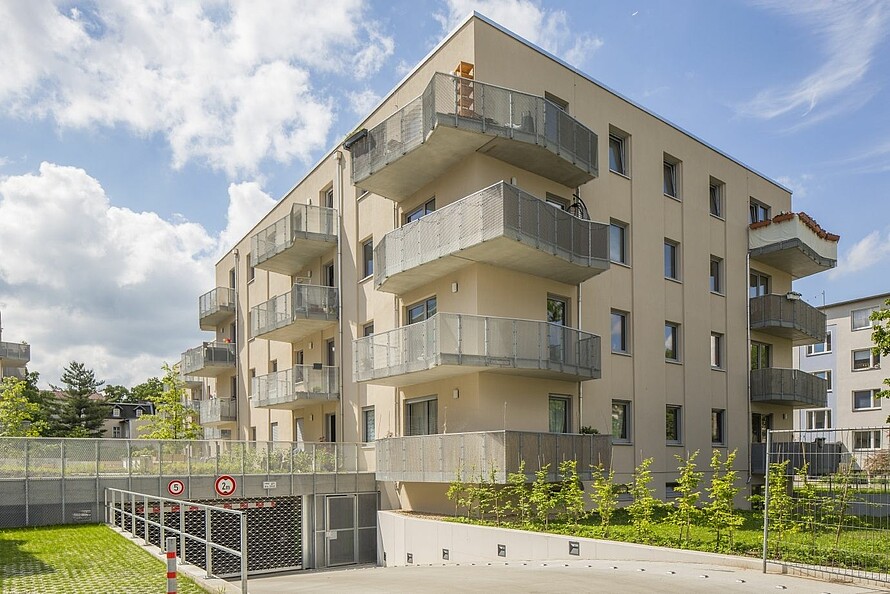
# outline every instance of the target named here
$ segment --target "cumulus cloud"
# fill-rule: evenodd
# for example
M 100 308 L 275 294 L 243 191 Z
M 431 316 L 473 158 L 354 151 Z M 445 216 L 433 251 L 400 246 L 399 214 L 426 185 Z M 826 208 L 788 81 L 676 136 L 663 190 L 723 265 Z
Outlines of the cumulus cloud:
M 837 278 L 868 269 L 886 260 L 890 260 L 890 230 L 883 232 L 876 230 L 868 234 L 857 242 L 839 257 L 839 262 L 837 267 L 830 272 L 831 278 Z
M 359 116 L 363 116 L 369 113 L 381 101 L 381 96 L 369 89 L 358 92 L 351 92 L 347 94 L 351 110 L 355 114 Z
M 197 296 L 212 288 L 215 258 L 234 244 L 275 202 L 254 183 L 232 184 L 229 189 L 230 201 L 227 226 L 219 235 L 212 235 L 200 225 L 181 219 L 166 221 L 153 212 L 138 212 L 112 205 L 99 182 L 81 169 L 43 163 L 36 173 L 0 178 L 0 304 L 5 328 L 4 341 L 26 340 L 32 344 L 32 369 L 40 371 L 43 380 L 57 382 L 63 366 L 73 358 L 85 362 L 111 383 L 130 385 L 159 374 L 162 361 L 177 362 L 181 352 L 207 338 L 197 329 Z
M 368 15 L 366 0 L 329 0 L 325 2 L 281 0 L 268 2 L 261 11 L 249 0 L 207 0 L 187 3 L 158 0 L 97 0 L 76 8 L 64 0 L 33 0 L 0 3 L 0 73 L 0 108 L 21 118 L 50 118 L 63 128 L 122 125 L 141 135 L 161 134 L 169 142 L 174 167 L 196 159 L 231 175 L 253 173 L 264 158 L 287 164 L 295 159 L 310 163 L 313 152 L 325 147 L 334 112 L 334 99 L 312 84 L 312 73 L 344 74 L 359 80 L 375 73 L 394 50 L 394 42 Z
M 545 8 L 541 3 L 529 0 L 446 0 L 446 11 L 433 15 L 445 30 L 451 30 L 471 12 L 475 10 L 542 48 L 576 66 L 584 66 L 589 56 L 603 45 L 603 41 L 599 38 L 583 33 L 574 32 L 569 25 L 569 17 L 565 11 Z
M 812 180 L 812 175 L 808 174 L 803 174 L 799 176 L 781 176 L 777 178 L 777 181 L 784 186 L 792 191 L 794 198 L 805 198 L 808 194 L 809 185 Z
M 860 2 L 836 2 L 832 0 L 823 0 L 796 3 L 783 0 L 757 0 L 754 4 L 789 17 L 810 30 L 821 39 L 824 58 L 817 69 L 800 80 L 790 84 L 762 90 L 752 99 L 738 107 L 740 114 L 763 119 L 771 119 L 794 112 L 810 124 L 859 107 L 872 97 L 876 89 L 865 81 L 876 47 L 887 36 L 887 27 L 890 20 L 890 5 L 880 0 L 864 0 Z

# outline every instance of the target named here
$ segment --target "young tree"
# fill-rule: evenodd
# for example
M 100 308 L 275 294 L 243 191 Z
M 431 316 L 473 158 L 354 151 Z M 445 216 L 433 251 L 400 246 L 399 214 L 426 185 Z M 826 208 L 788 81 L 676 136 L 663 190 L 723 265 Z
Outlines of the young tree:
M 28 399 L 25 393 L 27 385 L 25 381 L 14 378 L 4 378 L 0 384 L 0 437 L 40 437 L 42 422 L 38 420 L 39 412 L 39 406 Z
M 875 347 L 873 347 L 873 354 L 885 357 L 890 356 L 890 299 L 887 299 L 883 307 L 872 313 L 870 317 L 873 324 L 872 336 L 871 337 Z M 883 383 L 888 387 L 878 393 L 878 398 L 890 397 L 890 378 L 885 378 Z M 890 422 L 889 416 L 887 422 Z
M 103 424 L 107 416 L 107 406 L 103 398 L 96 399 L 94 396 L 105 382 L 97 379 L 93 370 L 86 368 L 84 364 L 73 360 L 63 371 L 61 379 L 65 387 L 63 400 L 60 404 L 58 412 L 57 429 L 59 436 L 66 437 L 100 437 L 104 431 Z M 60 389 L 54 386 L 56 390 Z
M 560 489 L 558 495 L 559 503 L 562 507 L 566 522 L 577 526 L 580 520 L 585 516 L 583 487 L 580 480 L 577 470 L 577 460 L 565 460 L 559 463 L 559 471 L 561 479 L 560 484 Z
M 654 458 L 646 458 L 635 468 L 631 490 L 633 501 L 628 505 L 627 510 L 632 520 L 637 540 L 644 543 L 649 542 L 653 534 L 652 526 L 655 512 L 661 503 L 653 497 L 654 490 L 650 487 L 652 476 L 650 468 Z
M 546 464 L 535 472 L 535 480 L 532 486 L 530 497 L 530 501 L 534 510 L 535 517 L 538 522 L 544 525 L 545 529 L 548 527 L 550 515 L 557 503 L 557 499 L 553 496 L 553 492 L 550 483 L 546 481 L 550 465 Z
M 617 506 L 618 500 L 618 486 L 614 481 L 614 469 L 610 468 L 607 474 L 602 464 L 593 467 L 594 473 L 593 487 L 590 497 L 595 506 L 600 519 L 600 524 L 603 531 L 603 537 L 608 538 L 611 519 Z
M 713 473 L 710 486 L 707 490 L 711 501 L 705 506 L 705 513 L 716 534 L 715 550 L 719 552 L 722 548 L 731 548 L 733 541 L 734 531 L 743 524 L 743 519 L 735 509 L 734 500 L 741 488 L 735 485 L 738 472 L 732 468 L 736 455 L 736 450 L 727 453 L 725 460 L 721 461 L 721 455 L 720 450 L 714 449 L 710 465 Z
M 705 473 L 696 470 L 695 460 L 700 452 L 697 450 L 684 459 L 681 455 L 674 455 L 680 464 L 678 468 L 679 476 L 675 490 L 681 494 L 674 500 L 674 508 L 669 515 L 669 519 L 679 530 L 678 545 L 682 547 L 688 543 L 692 525 L 696 524 L 701 513 L 697 505 L 702 493 L 697 489 Z
M 532 515 L 531 492 L 526 482 L 525 465 L 525 461 L 521 460 L 518 471 L 509 473 L 507 477 L 506 498 L 505 507 L 507 512 L 513 513 L 522 526 L 528 526 L 531 521 Z
M 146 421 L 147 431 L 144 437 L 150 439 L 196 439 L 200 438 L 202 431 L 195 411 L 189 408 L 183 403 L 184 385 L 180 378 L 178 364 L 171 366 L 165 362 L 163 366 L 164 376 L 160 382 L 163 388 L 160 392 L 150 393 L 146 392 L 146 400 L 154 404 L 154 414 L 142 417 Z

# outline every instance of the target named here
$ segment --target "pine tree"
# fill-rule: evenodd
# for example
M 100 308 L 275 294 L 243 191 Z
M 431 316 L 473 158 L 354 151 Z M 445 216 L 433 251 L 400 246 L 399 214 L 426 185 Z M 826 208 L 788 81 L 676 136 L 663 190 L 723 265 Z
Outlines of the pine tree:
M 86 368 L 84 364 L 73 360 L 63 371 L 61 381 L 65 386 L 63 400 L 59 407 L 56 432 L 62 437 L 100 437 L 104 431 L 103 425 L 108 413 L 106 402 L 103 398 L 96 399 L 92 398 L 105 382 L 97 379 L 93 370 Z M 55 385 L 54 389 L 59 390 Z

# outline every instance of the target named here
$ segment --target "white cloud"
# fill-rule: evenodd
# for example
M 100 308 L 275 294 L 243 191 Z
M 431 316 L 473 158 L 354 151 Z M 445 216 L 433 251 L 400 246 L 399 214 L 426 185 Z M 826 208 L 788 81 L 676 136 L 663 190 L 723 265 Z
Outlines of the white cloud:
M 394 51 L 394 43 L 368 15 L 366 0 L 329 0 L 325 2 L 282 0 L 266 2 L 260 10 L 251 0 L 209 0 L 187 3 L 158 0 L 99 0 L 75 9 L 61 0 L 36 0 L 0 4 L 0 73 L 0 108 L 19 117 L 51 118 L 63 128 L 122 125 L 141 135 L 161 134 L 169 143 L 176 168 L 195 158 L 232 175 L 253 172 L 265 158 L 288 164 L 295 158 L 310 163 L 313 152 L 325 147 L 334 116 L 334 98 L 312 85 L 312 72 L 334 73 L 360 79 L 374 74 Z
M 794 198 L 798 199 L 807 197 L 809 184 L 812 180 L 812 175 L 808 174 L 803 174 L 797 177 L 787 176 L 779 176 L 776 181 L 791 190 Z
M 868 269 L 886 260 L 890 260 L 890 230 L 883 233 L 879 230 L 875 230 L 856 242 L 853 246 L 840 256 L 838 266 L 829 274 L 833 279 Z
M 365 116 L 380 102 L 381 96 L 369 89 L 362 90 L 364 91 L 346 93 L 349 101 L 351 111 L 358 116 Z
M 600 38 L 572 30 L 569 24 L 569 18 L 565 10 L 554 10 L 546 8 L 539 2 L 531 0 L 446 0 L 447 9 L 445 13 L 433 14 L 444 30 L 450 31 L 474 10 L 575 66 L 583 66 L 592 53 L 602 46 L 603 42 Z
M 41 372 L 42 380 L 57 383 L 62 367 L 73 359 L 84 362 L 110 383 L 130 385 L 159 374 L 162 362 L 177 362 L 181 352 L 207 338 L 197 330 L 197 296 L 213 288 L 213 268 L 217 257 L 231 247 L 275 202 L 254 183 L 231 184 L 227 227 L 216 237 L 199 225 L 178 217 L 171 222 L 152 212 L 137 212 L 112 205 L 99 182 L 81 169 L 43 163 L 37 173 L 0 178 L 0 304 L 5 328 L 4 341 L 26 340 L 32 344 L 32 369 Z
M 890 5 L 882 1 L 838 2 L 827 0 L 794 3 L 783 0 L 757 0 L 754 4 L 790 17 L 811 30 L 814 35 L 821 38 L 823 59 L 816 70 L 802 79 L 789 85 L 762 90 L 752 99 L 737 108 L 741 114 L 764 119 L 770 119 L 796 112 L 810 124 L 849 110 L 857 109 L 873 96 L 875 89 L 864 80 L 869 69 L 874 52 L 878 44 L 887 34 L 887 26 L 890 19 Z

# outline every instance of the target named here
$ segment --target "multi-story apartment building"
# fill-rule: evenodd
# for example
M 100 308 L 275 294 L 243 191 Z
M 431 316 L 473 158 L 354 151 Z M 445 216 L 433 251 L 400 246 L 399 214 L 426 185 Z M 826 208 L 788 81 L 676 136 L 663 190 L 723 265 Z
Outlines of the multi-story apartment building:
M 27 366 L 30 361 L 30 345 L 24 342 L 15 343 L 0 341 L 0 379 L 7 377 L 14 377 L 20 379 L 24 379 L 27 374 Z M 0 333 L 2 333 L 2 323 L 0 323 Z
M 852 430 L 838 432 L 831 438 L 843 441 L 850 451 L 865 452 L 888 448 L 887 436 L 880 431 L 864 429 L 885 426 L 890 412 L 890 403 L 875 397 L 876 393 L 884 387 L 883 381 L 890 373 L 881 369 L 880 358 L 872 352 L 873 342 L 871 338 L 872 323 L 869 318 L 872 312 L 882 307 L 890 296 L 889 293 L 825 305 L 818 308 L 827 316 L 827 332 L 825 341 L 796 349 L 794 353 L 795 366 L 812 374 L 825 378 L 829 386 L 827 403 L 825 407 L 801 409 L 795 416 L 795 428 L 808 430 L 839 429 Z
M 675 455 L 718 448 L 739 451 L 735 466 L 745 474 L 751 470 L 750 444 L 768 427 L 791 427 L 794 407 L 825 406 L 825 380 L 792 369 L 792 345 L 824 340 L 824 316 L 791 294 L 792 280 L 835 266 L 837 240 L 804 214 L 791 214 L 790 191 L 479 15 L 472 15 L 410 72 L 341 144 L 335 147 L 216 265 L 217 288 L 201 298 L 201 328 L 215 330 L 217 339 L 185 354 L 183 374 L 208 378 L 203 424 L 230 430 L 233 438 L 266 440 L 377 441 L 377 477 L 404 508 L 446 509 L 445 485 L 462 465 L 464 470 L 496 455 L 470 433 L 501 431 L 496 466 L 554 459 L 555 434 L 600 433 L 571 438 L 582 448 L 611 434 L 610 462 L 623 480 L 642 459 L 651 457 L 658 495 L 666 495 L 677 476 Z

